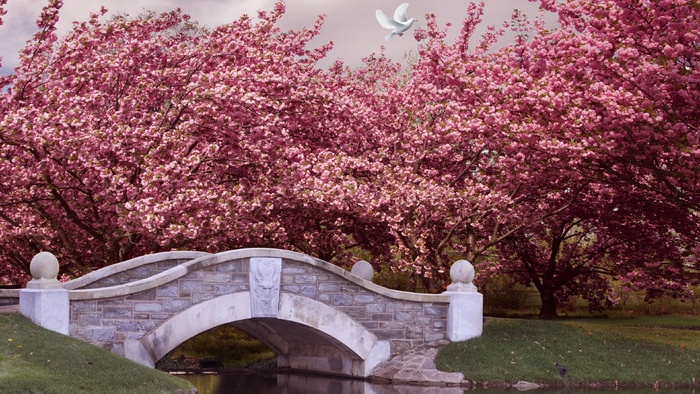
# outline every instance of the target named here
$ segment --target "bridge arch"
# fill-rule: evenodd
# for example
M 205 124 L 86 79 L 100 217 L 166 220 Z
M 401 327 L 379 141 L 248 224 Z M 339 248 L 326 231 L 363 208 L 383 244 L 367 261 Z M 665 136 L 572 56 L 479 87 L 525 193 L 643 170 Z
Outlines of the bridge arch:
M 225 324 L 232 324 L 256 337 L 273 349 L 278 354 L 278 366 L 301 370 L 308 370 L 355 376 L 367 376 L 372 369 L 390 357 L 390 347 L 388 341 L 381 341 L 373 334 L 346 314 L 315 300 L 291 294 L 285 294 L 280 299 L 280 313 L 275 317 L 253 318 L 250 313 L 250 291 L 221 296 L 195 305 L 177 314 L 147 334 L 139 341 L 125 342 L 125 357 L 150 366 L 186 340 L 207 330 Z

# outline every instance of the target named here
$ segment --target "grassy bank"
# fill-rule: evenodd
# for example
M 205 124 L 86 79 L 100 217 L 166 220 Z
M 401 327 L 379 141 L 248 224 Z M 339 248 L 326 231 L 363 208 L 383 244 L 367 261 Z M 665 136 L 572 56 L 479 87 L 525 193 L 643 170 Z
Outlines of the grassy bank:
M 493 319 L 486 322 L 482 336 L 472 340 L 451 344 L 441 350 L 436 361 L 438 368 L 444 371 L 458 371 L 465 374 L 466 379 L 488 386 L 511 384 L 521 380 L 563 386 L 598 386 L 697 387 L 700 382 L 700 317 L 652 317 L 637 318 L 593 318 L 553 320 Z M 554 363 L 562 364 L 567 370 L 566 376 L 561 376 Z
M 154 369 L 147 368 L 116 355 L 108 351 L 39 327 L 18 313 L 0 314 L 0 393 L 54 393 L 58 394 L 95 393 L 189 393 L 192 387 L 188 382 Z

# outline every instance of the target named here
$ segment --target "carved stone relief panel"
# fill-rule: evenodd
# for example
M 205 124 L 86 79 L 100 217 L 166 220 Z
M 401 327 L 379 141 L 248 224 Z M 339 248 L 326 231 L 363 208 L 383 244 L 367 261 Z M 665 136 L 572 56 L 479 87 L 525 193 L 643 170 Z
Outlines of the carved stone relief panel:
M 282 262 L 281 258 L 270 258 L 252 257 L 250 260 L 250 277 L 251 299 L 251 311 L 252 317 L 276 317 L 279 305 L 279 297 L 281 269 Z

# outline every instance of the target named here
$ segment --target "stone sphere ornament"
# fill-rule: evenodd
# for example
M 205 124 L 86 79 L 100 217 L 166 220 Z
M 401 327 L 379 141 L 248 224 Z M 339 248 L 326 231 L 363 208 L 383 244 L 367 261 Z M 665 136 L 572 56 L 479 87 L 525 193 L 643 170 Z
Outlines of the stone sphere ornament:
M 464 283 L 470 283 L 474 280 L 475 272 L 473 265 L 469 262 L 465 260 L 459 260 L 454 262 L 450 270 L 450 276 L 453 283 L 457 282 Z
M 353 265 L 351 269 L 351 273 L 363 279 L 368 281 L 372 281 L 374 274 L 374 270 L 371 264 L 364 260 L 359 260 Z
M 450 270 L 450 276 L 452 283 L 447 287 L 447 291 L 466 292 L 475 292 L 477 289 L 472 282 L 475 276 L 475 271 L 473 265 L 469 262 L 465 260 L 459 260 L 454 262 Z
M 48 252 L 40 252 L 33 257 L 30 263 L 30 272 L 34 278 L 27 283 L 27 288 L 60 288 L 62 285 L 57 278 L 59 271 L 59 264 L 57 258 L 52 254 Z

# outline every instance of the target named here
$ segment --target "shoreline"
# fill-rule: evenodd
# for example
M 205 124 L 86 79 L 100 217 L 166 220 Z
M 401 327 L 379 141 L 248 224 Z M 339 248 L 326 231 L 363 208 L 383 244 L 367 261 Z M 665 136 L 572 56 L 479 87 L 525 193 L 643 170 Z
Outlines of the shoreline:
M 393 358 L 378 368 L 368 378 L 356 378 L 344 376 L 336 376 L 343 379 L 357 379 L 380 385 L 385 384 L 430 387 L 458 387 L 468 389 L 487 389 L 491 388 L 528 390 L 569 388 L 578 389 L 652 389 L 656 390 L 671 389 L 700 389 L 700 381 L 686 382 L 669 382 L 657 381 L 653 383 L 628 382 L 620 381 L 608 382 L 565 380 L 531 381 L 522 378 L 516 381 L 482 382 L 471 380 L 460 373 L 439 371 L 435 366 L 435 357 L 439 348 L 421 348 Z M 317 375 L 332 376 L 325 374 L 318 374 L 273 367 L 253 368 L 225 368 L 161 369 L 161 371 L 173 375 L 220 374 L 233 373 L 256 374 L 260 375 L 279 374 Z M 0 305 L 0 314 L 19 313 L 19 304 Z
M 392 377 L 376 374 L 381 370 L 398 372 L 388 365 L 395 359 L 392 359 L 368 377 L 364 378 L 318 373 L 308 371 L 274 367 L 268 368 L 211 368 L 175 369 L 162 371 L 175 376 L 188 375 L 210 375 L 247 374 L 263 376 L 276 375 L 290 375 L 311 376 L 364 381 L 370 384 L 421 387 L 476 389 L 515 389 L 519 391 L 550 389 L 589 389 L 593 390 L 604 389 L 616 390 L 621 389 L 644 389 L 665 390 L 700 389 L 700 382 L 696 381 L 692 383 L 680 382 L 657 382 L 653 383 L 625 382 L 606 382 L 565 380 L 533 381 L 526 380 L 493 382 L 479 382 L 462 378 L 460 373 L 453 373 L 435 370 L 442 378 L 449 375 L 461 377 L 458 382 L 453 379 L 417 379 L 427 371 L 434 371 L 430 368 L 423 370 L 412 369 L 409 375 L 397 373 Z M 424 360 L 430 362 L 425 356 Z

